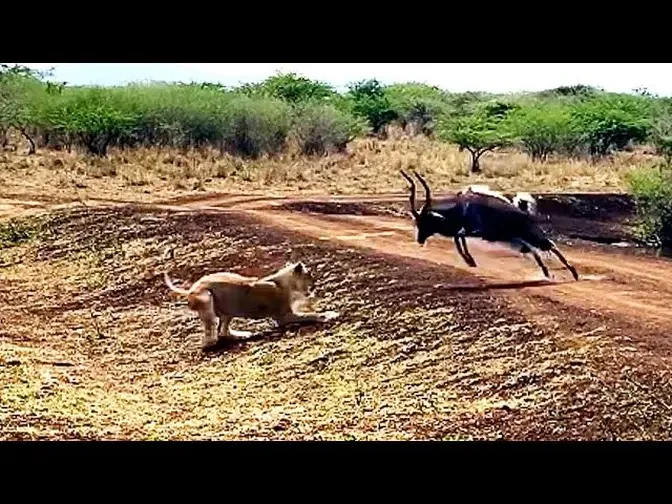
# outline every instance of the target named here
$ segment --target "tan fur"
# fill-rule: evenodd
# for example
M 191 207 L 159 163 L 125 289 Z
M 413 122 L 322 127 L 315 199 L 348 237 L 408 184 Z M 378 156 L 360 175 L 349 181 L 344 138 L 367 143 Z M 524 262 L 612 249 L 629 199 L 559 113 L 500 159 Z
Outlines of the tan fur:
M 229 328 L 231 320 L 235 317 L 251 319 L 273 318 L 280 327 L 293 322 L 325 322 L 339 315 L 334 312 L 317 313 L 310 311 L 305 312 L 300 309 L 310 301 L 310 292 L 314 285 L 314 280 L 310 272 L 302 262 L 288 264 L 276 272 L 263 278 L 249 277 L 227 272 L 216 273 L 203 276 L 187 290 L 176 287 L 169 278 L 168 273 L 164 273 L 165 284 L 175 293 L 187 298 L 188 307 L 199 314 L 204 327 L 204 334 L 202 340 L 202 349 L 216 345 L 219 339 L 246 339 L 253 335 L 248 332 L 236 331 Z M 217 318 L 220 322 L 215 329 Z

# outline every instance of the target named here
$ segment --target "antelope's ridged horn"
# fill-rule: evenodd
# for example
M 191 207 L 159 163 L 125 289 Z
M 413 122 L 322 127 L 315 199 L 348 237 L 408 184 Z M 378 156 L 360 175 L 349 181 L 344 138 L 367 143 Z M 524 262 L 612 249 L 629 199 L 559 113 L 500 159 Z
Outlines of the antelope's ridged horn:
M 416 187 L 414 182 L 410 176 L 406 174 L 402 169 L 400 172 L 407 180 L 410 184 L 410 206 L 412 215 L 416 218 L 418 218 L 419 214 L 416 208 L 415 201 L 415 195 Z
M 414 173 L 423 186 L 425 190 L 425 207 L 429 208 L 430 206 L 431 208 L 431 192 L 429 187 L 425 180 L 415 171 L 412 173 Z

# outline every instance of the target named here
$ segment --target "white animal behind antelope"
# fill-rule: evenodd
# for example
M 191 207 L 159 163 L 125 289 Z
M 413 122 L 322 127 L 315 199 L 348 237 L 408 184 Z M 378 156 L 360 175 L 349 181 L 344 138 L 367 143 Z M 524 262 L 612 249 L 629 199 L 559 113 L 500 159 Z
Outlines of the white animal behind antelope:
M 488 185 L 480 184 L 471 184 L 457 193 L 463 195 L 469 193 L 481 194 L 491 196 L 513 205 L 523 211 L 531 215 L 536 215 L 537 211 L 537 203 L 533 196 L 527 192 L 517 192 L 512 200 L 509 200 L 505 195 L 500 192 L 490 189 Z

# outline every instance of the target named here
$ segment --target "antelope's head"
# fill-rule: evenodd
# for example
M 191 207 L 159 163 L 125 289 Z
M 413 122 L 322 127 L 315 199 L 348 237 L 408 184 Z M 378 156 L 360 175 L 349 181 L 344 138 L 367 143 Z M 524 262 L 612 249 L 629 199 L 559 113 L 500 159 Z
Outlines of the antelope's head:
M 424 245 L 427 239 L 438 231 L 438 226 L 446 219 L 442 215 L 432 210 L 432 205 L 431 192 L 429 186 L 417 172 L 413 172 L 425 189 L 425 202 L 419 212 L 415 205 L 415 193 L 416 187 L 412 178 L 403 171 L 401 173 L 410 185 L 410 209 L 416 228 L 416 239 L 419 244 Z

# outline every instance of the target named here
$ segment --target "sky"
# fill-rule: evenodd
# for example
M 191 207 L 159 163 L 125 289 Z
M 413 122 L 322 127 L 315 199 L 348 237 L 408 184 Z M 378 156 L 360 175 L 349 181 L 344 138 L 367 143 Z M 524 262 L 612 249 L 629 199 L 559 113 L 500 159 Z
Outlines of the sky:
M 650 92 L 663 96 L 672 96 L 672 63 L 23 63 L 23 65 L 39 69 L 55 68 L 53 79 L 77 85 L 95 84 L 112 85 L 151 80 L 159 81 L 216 82 L 229 86 L 262 80 L 278 71 L 293 72 L 309 78 L 326 82 L 342 91 L 352 81 L 375 78 L 385 84 L 414 81 L 434 85 L 451 92 L 480 91 L 499 93 L 541 90 L 579 84 L 589 85 L 615 92 L 630 92 L 636 88 L 647 88 Z

